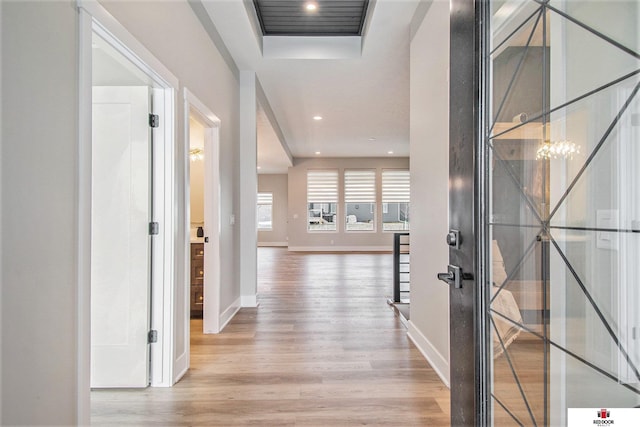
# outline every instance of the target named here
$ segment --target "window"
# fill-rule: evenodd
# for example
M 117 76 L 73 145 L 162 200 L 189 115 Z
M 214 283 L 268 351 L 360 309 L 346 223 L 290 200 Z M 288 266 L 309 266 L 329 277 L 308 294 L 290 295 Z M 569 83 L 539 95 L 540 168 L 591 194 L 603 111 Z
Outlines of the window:
M 338 170 L 309 170 L 307 173 L 307 202 L 308 208 L 307 223 L 308 231 L 337 231 L 337 215 L 338 193 Z
M 383 231 L 409 231 L 410 180 L 410 174 L 408 170 L 382 170 L 382 192 L 383 214 Z
M 375 231 L 376 186 L 376 170 L 346 170 L 344 174 L 345 220 L 345 231 Z
M 264 193 L 258 193 L 257 202 L 257 226 L 258 230 L 272 230 L 272 215 L 273 195 L 269 191 Z

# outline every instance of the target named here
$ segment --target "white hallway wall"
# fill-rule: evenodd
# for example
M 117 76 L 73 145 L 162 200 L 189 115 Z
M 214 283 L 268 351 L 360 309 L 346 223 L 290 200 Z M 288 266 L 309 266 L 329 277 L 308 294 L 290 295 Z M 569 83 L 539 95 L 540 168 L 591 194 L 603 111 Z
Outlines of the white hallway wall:
M 77 387 L 77 359 L 76 260 L 75 249 L 78 163 L 76 154 L 78 101 L 77 11 L 72 0 L 43 2 L 2 2 L 1 29 L 2 35 L 2 106 L 1 205 L 12 207 L 2 211 L 2 247 L 12 249 L 1 253 L 2 373 L 2 424 L 50 424 L 70 425 L 87 422 L 77 418 L 77 401 L 86 391 Z M 239 298 L 237 252 L 238 230 L 225 221 L 238 207 L 238 169 L 239 89 L 237 77 L 220 55 L 186 1 L 155 2 L 153 8 L 142 2 L 104 2 L 105 7 L 187 87 L 221 119 L 221 194 L 222 310 Z M 182 104 L 176 99 L 178 145 L 183 144 Z M 175 173 L 180 181 L 185 174 L 179 162 Z
M 73 424 L 76 420 L 77 377 L 76 336 L 76 273 L 75 269 L 77 142 L 77 14 L 70 1 L 60 2 L 2 2 L 2 125 L 2 227 L 1 231 L 2 247 L 12 249 L 2 252 L 1 302 L 2 306 L 2 417 L 0 424 Z
M 449 99 L 449 5 L 447 1 L 437 0 L 432 2 L 424 2 L 418 10 L 431 4 L 423 21 L 415 22 L 410 54 L 410 112 L 411 210 L 411 320 L 409 326 L 409 335 L 433 366 L 447 385 L 449 380 L 449 287 L 436 279 L 437 272 L 445 271 L 448 263 L 448 248 L 444 240 L 448 229 Z

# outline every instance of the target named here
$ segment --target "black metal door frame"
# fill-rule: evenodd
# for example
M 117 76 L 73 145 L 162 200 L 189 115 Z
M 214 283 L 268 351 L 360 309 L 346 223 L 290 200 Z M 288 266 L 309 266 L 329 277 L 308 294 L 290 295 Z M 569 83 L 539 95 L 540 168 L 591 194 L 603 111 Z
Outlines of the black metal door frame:
M 479 426 L 488 425 L 490 420 L 488 384 L 486 378 L 488 355 L 488 333 L 483 330 L 488 324 L 483 317 L 487 314 L 488 294 L 482 285 L 485 276 L 486 252 L 482 246 L 485 233 L 483 217 L 485 213 L 483 202 L 486 189 L 485 178 L 482 172 L 487 158 L 481 143 L 481 131 L 485 119 L 482 104 L 484 87 L 481 83 L 485 77 L 481 60 L 484 44 L 489 39 L 484 33 L 483 22 L 488 22 L 482 17 L 487 16 L 488 2 L 481 0 L 450 0 L 450 99 L 449 162 L 449 228 L 458 232 L 457 242 L 449 240 L 449 264 L 461 277 L 461 288 L 450 282 L 450 353 L 451 426 Z

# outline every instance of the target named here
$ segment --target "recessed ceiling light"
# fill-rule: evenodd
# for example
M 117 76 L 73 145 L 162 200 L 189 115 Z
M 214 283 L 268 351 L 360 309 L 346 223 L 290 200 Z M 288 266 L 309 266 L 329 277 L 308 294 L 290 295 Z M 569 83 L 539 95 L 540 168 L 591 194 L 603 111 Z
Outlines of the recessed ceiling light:
M 310 2 L 305 5 L 305 9 L 308 11 L 313 11 L 317 10 L 317 4 L 313 3 L 314 2 Z
M 388 155 L 389 153 L 390 155 L 395 153 L 392 151 L 388 151 Z
M 371 141 L 376 141 L 376 138 L 374 137 L 372 137 L 367 140 Z
M 316 151 L 315 153 L 316 155 L 320 155 L 322 153 L 320 151 Z
M 260 170 L 261 168 L 261 166 L 257 166 L 257 169 Z
M 314 120 L 319 121 L 323 119 L 322 116 L 317 115 L 313 117 Z

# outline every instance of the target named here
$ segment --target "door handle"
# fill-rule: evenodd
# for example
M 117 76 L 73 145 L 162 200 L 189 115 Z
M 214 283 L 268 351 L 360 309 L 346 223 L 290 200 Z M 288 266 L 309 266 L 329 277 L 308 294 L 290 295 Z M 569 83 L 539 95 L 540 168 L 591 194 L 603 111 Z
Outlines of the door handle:
M 474 278 L 473 274 L 469 273 L 464 273 L 461 267 L 452 265 L 448 265 L 448 271 L 445 273 L 438 273 L 437 276 L 438 279 L 445 282 L 450 285 L 454 285 L 455 288 L 458 289 L 462 288 L 462 280 L 473 280 Z
M 446 282 L 450 284 L 454 279 L 454 277 L 452 273 L 448 272 L 446 273 L 439 273 L 437 274 L 437 278 L 442 281 Z
M 455 288 L 458 289 L 462 288 L 462 271 L 460 267 L 452 265 L 448 265 L 448 271 L 445 273 L 438 273 L 437 276 L 438 279 L 445 282 L 450 285 L 454 285 Z

